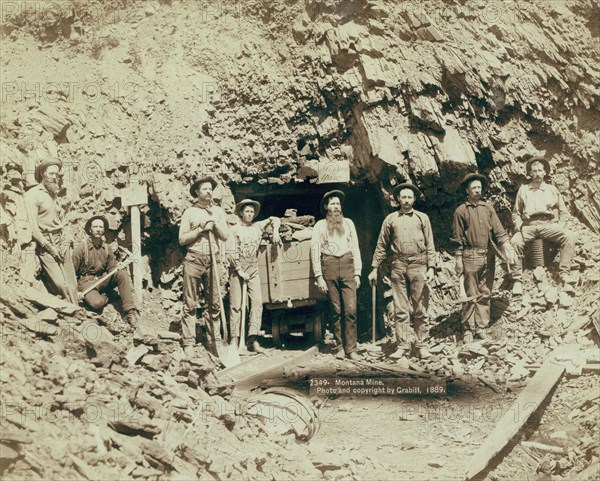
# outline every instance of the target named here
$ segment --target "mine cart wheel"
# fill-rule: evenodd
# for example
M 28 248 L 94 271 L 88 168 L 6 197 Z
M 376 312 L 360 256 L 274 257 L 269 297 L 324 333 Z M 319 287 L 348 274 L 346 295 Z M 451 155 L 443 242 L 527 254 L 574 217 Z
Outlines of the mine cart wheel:
M 313 319 L 313 323 L 312 330 L 310 336 L 310 340 L 316 344 L 320 344 L 323 339 L 323 330 L 324 310 L 319 308 L 315 308 Z
M 271 317 L 272 321 L 271 328 L 272 337 L 274 345 L 279 348 L 283 345 L 282 341 L 280 324 L 281 320 L 280 316 L 273 313 Z

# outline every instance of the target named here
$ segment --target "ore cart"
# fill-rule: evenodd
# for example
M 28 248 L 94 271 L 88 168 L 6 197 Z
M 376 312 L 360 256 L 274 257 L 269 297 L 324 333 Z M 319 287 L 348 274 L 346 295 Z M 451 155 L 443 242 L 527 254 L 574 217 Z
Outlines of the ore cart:
M 310 260 L 311 239 L 306 240 L 286 242 L 279 246 L 273 244 L 261 245 L 259 252 L 259 271 L 265 318 L 270 319 L 271 329 L 274 344 L 279 347 L 284 346 L 291 336 L 303 336 L 318 344 L 323 339 L 323 326 L 326 318 L 327 298 L 326 294 L 321 293 L 316 284 L 316 280 Z

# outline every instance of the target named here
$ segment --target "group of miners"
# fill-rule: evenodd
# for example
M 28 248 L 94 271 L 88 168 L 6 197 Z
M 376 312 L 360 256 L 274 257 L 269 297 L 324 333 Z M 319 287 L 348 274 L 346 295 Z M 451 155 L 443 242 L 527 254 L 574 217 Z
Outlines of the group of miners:
M 573 282 L 569 274 L 577 236 L 566 228 L 567 210 L 562 196 L 556 187 L 544 181 L 550 173 L 550 163 L 542 157 L 533 157 L 526 163 L 531 182 L 519 188 L 512 214 L 515 233 L 510 239 L 492 205 L 482 199 L 489 181 L 483 174 L 468 173 L 460 184 L 467 198 L 454 212 L 452 242 L 455 248 L 456 273 L 463 279 L 465 296 L 462 313 L 465 343 L 484 337 L 490 321 L 490 302 L 496 254 L 511 268 L 514 295 L 522 294 L 522 261 L 525 243 L 535 239 L 545 239 L 560 244 L 560 279 L 562 283 Z M 213 202 L 213 191 L 218 183 L 211 176 L 195 180 L 189 190 L 196 203 L 184 210 L 179 231 L 179 244 L 188 248 L 183 263 L 183 297 L 182 339 L 185 356 L 194 356 L 198 307 L 205 304 L 207 337 L 217 343 L 222 343 L 219 319 L 223 306 L 220 284 L 221 250 L 225 244 L 226 262 L 229 268 L 230 302 L 230 343 L 237 347 L 240 337 L 244 292 L 248 293 L 250 307 L 247 346 L 253 352 L 264 352 L 259 340 L 262 317 L 262 303 L 258 264 L 259 245 L 267 228 L 271 227 L 273 243 L 280 244 L 280 219 L 276 217 L 254 222 L 261 208 L 260 202 L 245 198 L 234 207 L 240 222 L 230 227 L 224 210 Z M 94 215 L 86 223 L 87 242 L 79 243 L 73 252 L 65 231 L 58 195 L 61 160 L 50 158 L 37 165 L 35 176 L 39 184 L 25 192 L 25 202 L 41 267 L 55 293 L 74 303 L 82 301 L 91 309 L 99 311 L 108 303 L 107 292 L 118 286 L 126 321 L 139 330 L 139 311 L 135 303 L 125 263 L 119 263 L 104 239 L 109 224 L 102 215 Z M 385 259 L 389 261 L 395 337 L 392 359 L 413 354 L 423 359 L 431 356 L 427 349 L 429 287 L 434 279 L 437 259 L 430 217 L 412 207 L 423 194 L 413 183 L 405 182 L 394 188 L 393 197 L 400 207 L 383 220 L 367 280 L 375 286 Z M 344 193 L 337 189 L 325 194 L 321 201 L 321 213 L 325 216 L 312 228 L 311 259 L 316 285 L 329 298 L 333 331 L 337 347 L 336 357 L 357 360 L 357 291 L 360 287 L 362 264 L 356 227 L 343 213 Z

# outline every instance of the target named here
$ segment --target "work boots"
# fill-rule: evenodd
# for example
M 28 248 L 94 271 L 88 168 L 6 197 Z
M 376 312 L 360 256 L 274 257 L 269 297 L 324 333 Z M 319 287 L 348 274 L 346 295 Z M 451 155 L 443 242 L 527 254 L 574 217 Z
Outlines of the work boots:
M 267 352 L 263 347 L 259 344 L 257 336 L 253 335 L 248 337 L 248 347 L 249 351 L 254 352 L 258 354 L 263 354 Z

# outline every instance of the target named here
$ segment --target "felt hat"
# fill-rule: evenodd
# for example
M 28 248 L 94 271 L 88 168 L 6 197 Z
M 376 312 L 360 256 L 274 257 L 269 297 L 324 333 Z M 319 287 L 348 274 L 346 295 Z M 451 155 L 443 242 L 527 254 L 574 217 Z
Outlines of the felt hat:
M 337 197 L 340 199 L 340 203 L 343 203 L 345 199 L 345 193 L 340 190 L 333 190 L 324 194 L 320 204 L 320 210 L 323 215 L 326 215 L 326 211 L 325 207 L 330 197 Z
M 416 200 L 417 199 L 422 196 L 422 192 L 413 184 L 409 182 L 405 182 L 400 184 L 394 188 L 393 193 L 393 198 L 397 201 L 398 196 L 401 190 L 406 189 L 410 189 L 414 192 L 415 196 Z
M 526 171 L 528 175 L 530 175 L 531 167 L 535 162 L 541 162 L 544 167 L 546 175 L 550 175 L 551 168 L 550 164 L 548 160 L 542 157 L 538 156 L 533 156 L 527 161 L 526 166 Z
M 39 183 L 43 182 L 42 181 L 43 175 L 46 169 L 51 166 L 55 165 L 62 169 L 62 163 L 59 159 L 55 158 L 46 158 L 36 165 L 34 175 L 35 180 Z
M 489 181 L 487 177 L 482 174 L 475 172 L 472 173 L 467 173 L 463 178 L 460 185 L 462 190 L 466 189 L 469 183 L 475 180 L 478 180 L 482 182 L 482 189 L 489 185 Z
M 100 215 L 93 215 L 86 223 L 84 229 L 87 234 L 91 234 L 91 226 L 94 220 L 101 220 L 103 223 L 105 232 L 109 230 L 109 225 L 107 220 L 104 216 Z
M 235 205 L 235 213 L 239 216 L 241 217 L 243 208 L 249 205 L 253 206 L 255 211 L 254 214 L 253 219 L 255 219 L 260 211 L 261 205 L 259 202 L 251 199 L 244 199 Z
M 191 185 L 189 190 L 192 197 L 197 197 L 197 195 L 196 191 L 199 185 L 203 183 L 208 182 L 211 184 L 213 189 L 215 189 L 217 185 L 217 182 L 213 177 L 209 176 L 205 176 L 198 179 L 193 183 Z

